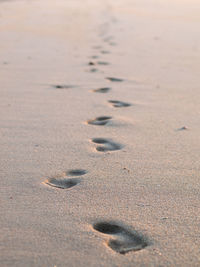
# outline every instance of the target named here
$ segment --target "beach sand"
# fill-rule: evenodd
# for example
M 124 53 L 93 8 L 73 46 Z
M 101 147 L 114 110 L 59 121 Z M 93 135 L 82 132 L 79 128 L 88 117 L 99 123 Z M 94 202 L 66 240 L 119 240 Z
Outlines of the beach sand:
M 199 74 L 200 64 L 200 5 L 199 1 L 157 0 L 88 0 L 64 1 L 42 0 L 30 1 L 21 0 L 17 1 L 0 1 L 0 172 L 1 188 L 0 201 L 1 205 L 0 252 L 0 266 L 53 266 L 61 267 L 70 266 L 115 266 L 136 267 L 200 266 L 199 216 L 200 212 L 199 178 L 200 124 L 199 114 L 200 106 L 200 78 Z

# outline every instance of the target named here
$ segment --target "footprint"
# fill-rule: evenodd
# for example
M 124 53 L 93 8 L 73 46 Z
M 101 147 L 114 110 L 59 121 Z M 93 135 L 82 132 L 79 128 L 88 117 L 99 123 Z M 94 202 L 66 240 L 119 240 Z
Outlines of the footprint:
M 93 125 L 106 125 L 109 121 L 110 120 L 113 118 L 110 116 L 100 116 L 102 117 L 98 117 L 92 120 L 88 120 L 87 123 Z
M 102 39 L 104 40 L 102 41 L 107 42 L 109 42 L 114 39 L 113 38 L 112 36 L 109 36 Z
M 63 85 L 57 84 L 59 85 L 54 85 L 52 86 L 56 89 L 68 89 L 73 88 L 76 86 L 70 85 Z
M 94 55 L 90 57 L 93 59 L 96 59 L 100 57 L 96 55 Z
M 109 65 L 109 63 L 105 61 L 98 61 L 97 64 L 100 65 Z
M 116 46 L 118 44 L 115 42 L 110 42 L 109 45 L 112 46 Z
M 123 82 L 124 80 L 120 78 L 108 77 L 106 77 L 106 79 L 112 82 Z
M 91 61 L 87 64 L 91 66 L 95 65 L 96 64 L 92 61 Z
M 110 51 L 104 50 L 102 50 L 101 52 L 100 50 L 101 54 L 110 54 Z
M 96 149 L 97 151 L 101 152 L 114 151 L 119 150 L 123 147 L 121 145 L 114 142 L 108 139 L 102 138 L 93 138 L 91 141 L 96 144 L 100 144 L 100 146 L 97 146 Z
M 64 173 L 68 176 L 81 176 L 86 174 L 88 172 L 86 170 L 78 169 L 72 169 L 74 170 L 69 170 Z
M 93 92 L 102 93 L 106 93 L 112 89 L 108 87 L 103 87 L 105 88 L 101 88 L 93 90 Z
M 43 182 L 43 183 L 53 187 L 56 187 L 62 189 L 67 189 L 72 187 L 76 185 L 81 182 L 81 180 L 77 178 L 66 178 L 66 176 L 79 176 L 84 175 L 88 172 L 86 170 L 80 169 L 72 169 L 72 170 L 65 171 L 61 177 L 57 177 L 49 178 Z
M 68 189 L 78 184 L 79 182 L 80 184 L 80 180 L 75 178 L 71 179 L 63 178 L 48 178 L 44 183 L 50 186 L 55 187 L 62 189 Z
M 116 252 L 121 254 L 125 254 L 128 252 L 133 251 L 137 251 L 142 249 L 149 245 L 146 239 L 141 235 L 135 231 L 126 229 L 126 228 L 121 226 L 116 223 L 115 223 L 103 221 L 97 223 L 92 226 L 95 230 L 104 234 L 110 235 L 115 238 L 113 238 L 108 240 L 106 243 L 110 248 Z
M 90 72 L 95 73 L 93 72 L 98 72 L 98 69 L 96 68 L 92 68 L 91 67 Z
M 189 129 L 185 126 L 182 127 L 177 129 L 177 131 L 182 131 L 187 130 Z
M 93 49 L 98 49 L 96 50 L 102 49 L 102 46 L 98 45 L 93 46 Z
M 112 104 L 114 108 L 115 107 L 126 107 L 131 106 L 131 104 L 126 102 L 119 101 L 115 100 L 109 100 L 108 102 Z

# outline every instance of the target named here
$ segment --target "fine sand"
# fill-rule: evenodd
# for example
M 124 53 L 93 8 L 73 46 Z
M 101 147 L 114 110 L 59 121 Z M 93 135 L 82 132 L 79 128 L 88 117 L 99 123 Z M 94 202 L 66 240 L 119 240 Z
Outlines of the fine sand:
M 38 0 L 0 1 L 0 179 L 1 183 L 0 206 L 0 266 L 33 267 L 119 266 L 134 267 L 200 266 L 200 196 L 199 191 L 200 117 L 200 0 Z

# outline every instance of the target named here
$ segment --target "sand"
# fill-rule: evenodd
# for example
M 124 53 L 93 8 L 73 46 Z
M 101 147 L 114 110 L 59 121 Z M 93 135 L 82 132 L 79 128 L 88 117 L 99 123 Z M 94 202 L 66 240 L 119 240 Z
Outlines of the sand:
M 0 255 L 0 266 L 55 266 L 59 267 L 72 266 L 118 266 L 133 267 L 200 266 L 199 213 L 199 170 L 200 132 L 199 114 L 200 102 L 200 79 L 199 75 L 200 63 L 200 34 L 199 1 L 157 0 L 86 0 L 66 1 L 40 0 L 17 1 L 0 1 L 0 155 L 1 202 Z

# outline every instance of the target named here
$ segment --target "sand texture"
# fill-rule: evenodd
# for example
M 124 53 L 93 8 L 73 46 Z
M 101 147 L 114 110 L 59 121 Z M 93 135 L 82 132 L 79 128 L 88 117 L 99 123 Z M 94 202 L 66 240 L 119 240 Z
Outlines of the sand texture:
M 0 2 L 0 191 L 0 267 L 88 267 L 173 267 L 200 267 L 200 188 L 199 184 L 200 128 L 200 2 L 196 0 L 100 0 L 14 0 Z

